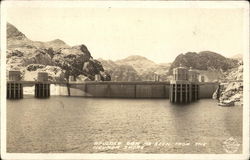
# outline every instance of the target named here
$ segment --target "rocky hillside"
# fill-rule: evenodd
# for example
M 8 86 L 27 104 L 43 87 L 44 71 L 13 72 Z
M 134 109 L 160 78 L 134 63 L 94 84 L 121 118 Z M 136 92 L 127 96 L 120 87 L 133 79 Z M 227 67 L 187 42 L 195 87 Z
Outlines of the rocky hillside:
M 165 81 L 169 80 L 168 73 L 167 75 L 170 64 L 169 63 L 161 64 L 157 64 L 154 62 L 144 57 L 136 55 L 132 56 L 130 56 L 124 59 L 119 60 L 115 61 L 108 60 L 98 59 L 103 65 L 104 69 L 109 73 L 114 81 L 153 81 L 156 74 L 160 76 L 160 81 Z
M 229 70 L 230 67 L 236 67 L 231 64 L 237 64 L 238 60 L 234 60 L 226 58 L 216 53 L 206 51 L 198 53 L 193 53 L 189 52 L 183 56 L 183 54 L 179 55 L 173 63 L 158 64 L 144 57 L 136 55 L 125 58 L 120 60 L 114 61 L 100 59 L 104 67 L 111 76 L 113 80 L 117 80 L 116 79 L 124 81 L 128 81 L 129 79 L 135 81 L 150 81 L 154 80 L 155 74 L 159 75 L 161 81 L 167 81 L 171 79 L 172 69 L 179 66 L 180 63 L 187 67 L 193 67 L 196 71 L 200 73 L 200 75 L 205 77 L 205 82 L 211 82 L 218 81 L 225 78 L 225 73 L 224 75 L 225 70 Z M 224 61 L 227 61 L 224 65 Z
M 61 40 L 57 39 L 52 41 L 47 42 L 33 41 L 29 39 L 12 24 L 8 23 L 7 26 L 7 70 L 20 70 L 22 73 L 22 78 L 25 80 L 32 80 L 36 79 L 37 73 L 41 71 L 45 71 L 49 73 L 49 79 L 53 81 L 58 80 L 68 80 L 70 74 L 76 78 L 80 76 L 81 77 L 87 77 L 84 79 L 94 80 L 94 76 L 99 73 L 102 81 L 107 81 L 111 80 L 110 75 L 105 72 L 100 62 L 94 59 L 88 49 L 85 45 L 80 45 L 71 47 Z
M 227 58 L 217 53 L 209 51 L 204 51 L 202 52 L 197 53 L 195 52 L 188 52 L 184 54 L 180 54 L 179 57 L 178 55 L 170 67 L 170 75 L 172 72 L 173 68 L 178 67 L 181 63 L 183 66 L 190 67 L 200 70 L 217 70 L 226 71 L 237 66 L 238 64 L 238 60 Z
M 241 62 L 238 67 L 232 69 L 225 73 L 225 76 L 224 83 L 221 83 L 221 88 L 220 92 L 217 90 L 214 95 L 215 98 L 218 94 L 220 94 L 219 100 L 220 104 L 232 104 L 230 105 L 237 104 L 242 104 L 243 102 L 243 65 Z
M 150 69 L 155 67 L 156 65 L 157 64 L 152 61 L 144 57 L 137 55 L 132 55 L 134 56 L 130 56 L 126 58 L 119 60 L 116 61 L 117 64 L 122 65 L 127 65 L 131 66 L 139 73 L 141 73 L 149 70 Z

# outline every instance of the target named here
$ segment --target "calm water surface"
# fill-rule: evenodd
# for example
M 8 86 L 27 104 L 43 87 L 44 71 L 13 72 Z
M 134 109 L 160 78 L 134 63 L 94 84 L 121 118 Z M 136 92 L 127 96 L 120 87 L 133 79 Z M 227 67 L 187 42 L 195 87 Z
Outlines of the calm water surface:
M 109 99 L 93 98 L 71 97 L 52 97 L 48 99 L 35 99 L 32 97 L 27 97 L 21 100 L 7 100 L 7 152 L 23 152 L 34 153 L 39 152 L 46 153 L 48 152 L 59 153 L 63 152 L 68 153 L 102 153 L 106 152 L 111 153 L 226 153 L 223 147 L 223 142 L 232 136 L 241 145 L 236 153 L 241 153 L 242 147 L 242 106 L 228 107 L 218 107 L 215 100 L 203 100 L 183 106 L 170 104 L 169 100 L 159 99 Z M 95 142 L 112 142 L 121 142 L 120 148 L 112 149 L 103 148 L 99 149 L 93 148 Z M 124 148 L 127 142 L 138 142 L 142 145 L 145 141 L 153 144 L 140 148 Z M 153 145 L 160 142 L 166 145 L 158 146 Z

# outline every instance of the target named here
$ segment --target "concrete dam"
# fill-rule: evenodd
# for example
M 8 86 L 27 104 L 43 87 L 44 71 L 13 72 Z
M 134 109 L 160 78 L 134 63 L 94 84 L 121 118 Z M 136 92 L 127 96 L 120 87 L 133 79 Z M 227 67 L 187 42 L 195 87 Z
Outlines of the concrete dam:
M 69 84 L 70 92 L 70 96 L 77 96 L 90 97 L 111 98 L 170 98 L 170 82 L 87 82 L 83 83 L 71 83 Z M 208 83 L 204 82 L 199 84 L 199 98 L 212 98 L 213 93 L 215 92 L 218 87 L 219 83 Z
M 58 95 L 78 96 L 89 97 L 114 98 L 169 98 L 170 92 L 170 82 L 153 82 L 155 81 L 147 82 L 122 82 L 100 81 L 90 81 L 82 83 L 72 82 L 66 83 L 68 82 L 58 82 L 24 81 L 17 81 L 9 80 L 7 83 L 7 98 L 12 99 L 18 99 L 23 97 L 23 87 L 29 86 L 36 86 L 34 93 L 37 98 L 42 97 L 42 94 L 44 94 L 44 98 L 49 97 L 49 93 L 50 89 L 49 85 L 52 84 L 59 86 Z M 199 82 L 199 93 L 198 98 L 212 98 L 213 93 L 215 92 L 219 85 L 219 83 Z M 44 93 L 39 91 L 40 90 L 44 91 Z
M 7 83 L 7 99 L 19 99 L 23 98 L 23 87 L 28 86 L 34 86 L 34 96 L 37 98 L 46 98 L 50 97 L 51 88 L 50 85 L 53 84 L 57 86 L 59 85 L 58 95 L 65 96 L 65 95 L 70 96 L 94 97 L 107 98 L 169 98 L 171 102 L 176 103 L 186 103 L 198 100 L 204 98 L 212 98 L 213 94 L 219 87 L 219 83 L 215 82 L 198 82 L 198 74 L 193 69 L 188 70 L 184 67 L 180 66 L 173 70 L 173 75 L 174 79 L 171 81 L 161 82 L 157 77 L 156 81 L 132 82 L 122 82 L 104 81 L 100 81 L 100 77 L 96 76 L 96 81 L 88 81 L 79 83 L 75 81 L 63 82 L 48 82 L 48 73 L 39 71 L 37 81 L 21 81 L 20 71 L 9 71 L 9 79 Z

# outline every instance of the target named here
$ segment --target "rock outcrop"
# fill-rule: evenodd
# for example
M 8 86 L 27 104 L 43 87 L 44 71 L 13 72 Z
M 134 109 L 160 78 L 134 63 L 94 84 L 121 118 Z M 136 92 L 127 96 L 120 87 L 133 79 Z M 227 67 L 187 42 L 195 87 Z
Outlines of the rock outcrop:
M 86 80 L 94 80 L 94 76 L 98 73 L 101 77 L 101 80 L 106 81 L 110 81 L 111 79 L 110 75 L 106 72 L 104 70 L 101 63 L 93 58 L 87 47 L 84 44 L 80 45 L 71 47 L 61 40 L 57 39 L 52 41 L 47 42 L 33 41 L 29 39 L 13 25 L 8 23 L 7 26 L 7 70 L 21 70 L 24 80 L 33 80 L 37 77 L 37 72 L 42 71 L 49 72 L 50 80 L 52 81 L 63 80 L 65 81 L 69 79 L 69 76 L 73 76 L 76 78 L 81 75 L 86 77 Z M 82 77 L 78 79 L 85 80 Z
M 224 104 L 243 104 L 243 66 L 242 64 L 238 67 L 233 69 L 229 72 L 225 81 L 227 82 L 225 83 L 223 83 L 221 87 L 222 87 L 219 94 L 220 94 L 219 103 Z
M 30 81 L 32 81 L 37 80 L 37 76 L 38 72 L 46 72 L 48 73 L 49 81 L 64 81 L 65 79 L 65 74 L 60 67 L 56 66 L 48 66 L 37 64 L 31 64 L 27 66 L 25 71 L 23 73 L 23 80 Z

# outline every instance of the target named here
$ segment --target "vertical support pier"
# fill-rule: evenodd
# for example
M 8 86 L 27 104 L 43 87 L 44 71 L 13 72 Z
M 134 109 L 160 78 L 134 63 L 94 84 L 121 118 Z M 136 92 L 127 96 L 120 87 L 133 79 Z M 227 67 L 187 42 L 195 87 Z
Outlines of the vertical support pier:
M 70 84 L 68 82 L 67 84 L 67 88 L 68 96 L 71 96 L 70 88 Z
M 200 93 L 200 88 L 198 84 L 197 85 L 197 100 L 201 99 L 199 98 L 200 96 L 199 97 Z
M 218 101 L 221 95 L 221 85 L 219 84 L 218 86 L 218 90 L 217 93 L 218 91 L 217 96 Z
M 182 84 L 180 84 L 180 103 L 183 103 L 183 91 L 186 91 L 182 89 Z
M 192 92 L 192 84 L 187 85 L 189 86 L 189 102 L 192 102 L 193 97 Z
M 195 101 L 196 97 L 196 93 L 195 89 L 196 87 L 193 83 L 192 85 L 192 89 L 191 87 L 192 93 L 192 101 Z
M 174 101 L 172 99 L 172 85 L 170 83 L 169 96 L 170 102 Z
M 199 85 L 197 83 L 193 83 L 192 86 L 192 101 L 195 101 L 199 99 Z
M 67 84 L 66 84 L 68 96 L 71 96 L 70 88 L 70 84 L 71 82 L 75 83 L 76 81 L 76 77 L 74 76 L 69 76 L 69 79 Z
M 180 81 L 178 82 L 174 81 L 176 82 L 171 82 L 170 87 L 170 91 L 169 96 L 170 94 L 169 98 L 170 96 L 170 102 L 175 103 L 187 103 L 191 102 L 190 97 L 191 97 L 190 94 L 190 90 L 189 83 L 184 81 L 180 82 Z
M 135 83 L 134 88 L 134 98 L 138 97 L 137 96 L 137 85 Z
M 50 84 L 48 82 L 48 73 L 44 72 L 39 72 L 38 74 L 37 83 L 35 85 L 35 97 L 38 98 L 49 98 L 50 96 Z
M 189 97 L 189 93 L 188 89 L 189 91 L 188 84 L 185 84 L 185 102 L 188 103 L 189 102 L 188 95 Z
M 19 71 L 9 71 L 9 81 L 7 83 L 7 99 L 22 99 L 23 97 L 23 86 L 21 82 L 20 83 L 21 77 L 21 72 Z

